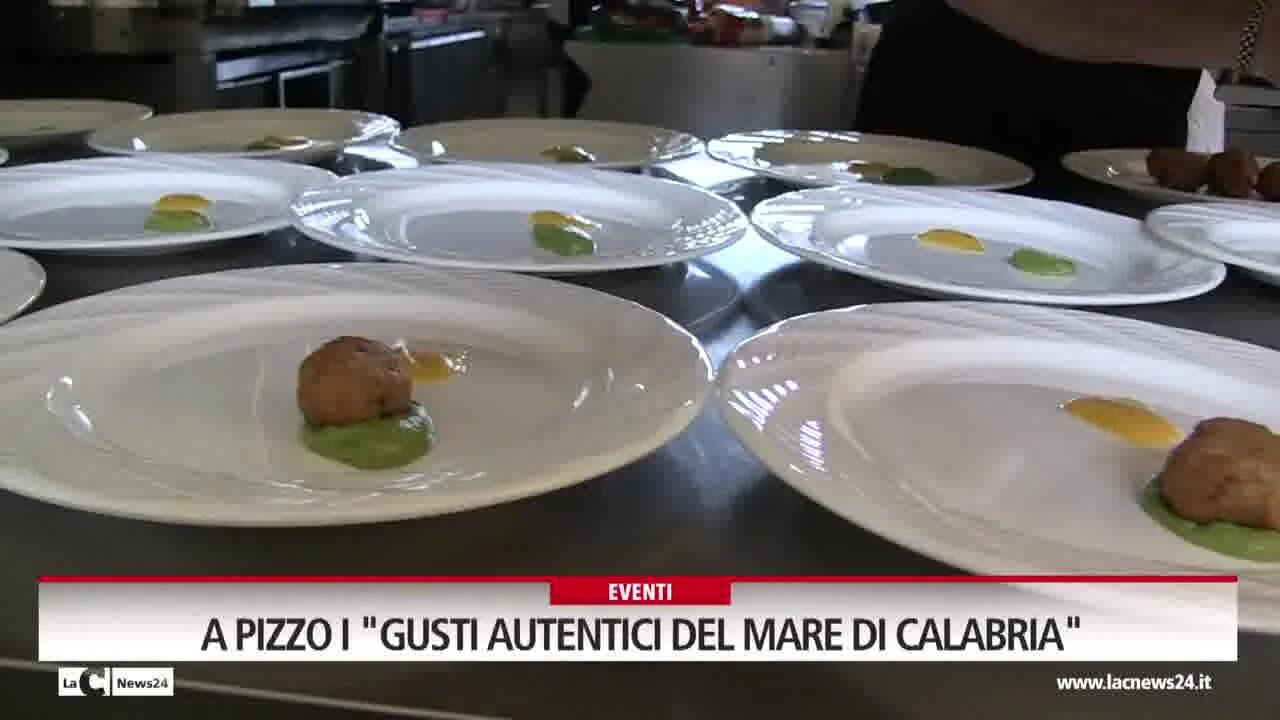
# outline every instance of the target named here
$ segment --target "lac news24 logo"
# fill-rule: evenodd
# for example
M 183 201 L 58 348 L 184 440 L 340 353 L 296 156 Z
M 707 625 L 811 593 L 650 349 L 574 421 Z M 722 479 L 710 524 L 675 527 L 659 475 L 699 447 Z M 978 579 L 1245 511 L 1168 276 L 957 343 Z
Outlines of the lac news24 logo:
M 120 696 L 137 697 L 172 696 L 174 692 L 173 668 L 120 668 L 98 667 L 75 667 L 58 669 L 58 695 L 68 697 L 91 697 Z

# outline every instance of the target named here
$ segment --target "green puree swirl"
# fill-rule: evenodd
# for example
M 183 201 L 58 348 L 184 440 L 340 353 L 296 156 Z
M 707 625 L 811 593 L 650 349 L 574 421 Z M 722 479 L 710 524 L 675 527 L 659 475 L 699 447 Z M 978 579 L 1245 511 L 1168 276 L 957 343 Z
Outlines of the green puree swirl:
M 431 420 L 422 406 L 415 402 L 407 413 L 397 416 L 377 419 L 351 425 L 316 427 L 304 424 L 301 433 L 303 444 L 314 453 L 361 470 L 382 470 L 403 466 L 425 455 L 432 445 L 434 432 Z
M 145 229 L 150 231 L 165 232 L 198 232 L 209 228 L 211 224 L 207 218 L 200 212 L 187 210 L 175 211 L 162 210 L 151 212 L 145 222 Z
M 1280 532 L 1249 527 L 1226 522 L 1197 523 L 1178 516 L 1166 503 L 1161 493 L 1158 480 L 1154 480 L 1145 488 L 1140 500 L 1141 507 L 1149 516 L 1166 529 L 1190 543 L 1221 554 L 1257 562 L 1280 562 Z
M 1032 249 L 1023 248 L 1013 252 L 1008 261 L 1013 267 L 1025 273 L 1049 277 L 1068 277 L 1076 275 L 1076 266 L 1072 260 Z
M 595 253 L 595 245 L 594 241 L 587 232 L 578 227 L 546 224 L 537 224 L 533 229 L 535 243 L 539 248 L 558 255 L 568 257 L 591 255 Z

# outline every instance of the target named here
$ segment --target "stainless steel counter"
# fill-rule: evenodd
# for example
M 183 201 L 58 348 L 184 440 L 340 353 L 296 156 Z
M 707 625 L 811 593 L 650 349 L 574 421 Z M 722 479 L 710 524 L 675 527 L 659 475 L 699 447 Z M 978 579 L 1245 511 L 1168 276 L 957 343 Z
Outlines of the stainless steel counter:
M 710 409 L 675 441 L 647 458 L 580 486 L 534 499 L 452 516 L 362 527 L 297 529 L 210 529 L 149 524 L 75 512 L 0 493 L 0 657 L 34 658 L 36 577 L 42 574 L 931 574 L 956 572 L 852 526 L 793 492 L 746 452 Z M 1229 665 L 900 664 L 542 665 L 515 664 L 193 665 L 177 668 L 178 678 L 383 704 L 367 717 L 396 717 L 397 709 L 443 709 L 475 716 L 528 720 L 778 718 L 1041 720 L 1189 720 L 1278 717 L 1280 692 L 1273 675 L 1280 639 L 1244 636 L 1238 663 Z M 717 361 L 748 334 L 780 318 L 848 304 L 915 299 L 903 293 L 793 259 L 754 238 L 700 262 L 647 271 L 612 273 L 574 280 L 661 310 L 696 332 Z M 42 256 L 50 280 L 42 306 L 148 280 L 230 268 L 354 259 L 286 231 L 183 255 L 127 259 Z M 0 704 L 23 704 L 16 717 L 190 717 L 299 718 L 360 717 L 350 710 L 300 709 L 289 704 L 180 690 L 175 699 L 69 703 L 55 697 L 53 676 L 0 668 Z M 1225 335 L 1280 348 L 1280 291 L 1234 274 L 1221 288 L 1202 298 L 1159 306 L 1118 310 L 1118 314 Z M 1055 676 L 1108 673 L 1210 672 L 1215 690 L 1205 694 L 1059 694 Z M 662 170 L 724 191 L 746 207 L 784 189 L 701 159 Z M 1148 209 L 1114 190 L 1082 184 L 1039 189 L 1045 194 L 1133 214 Z

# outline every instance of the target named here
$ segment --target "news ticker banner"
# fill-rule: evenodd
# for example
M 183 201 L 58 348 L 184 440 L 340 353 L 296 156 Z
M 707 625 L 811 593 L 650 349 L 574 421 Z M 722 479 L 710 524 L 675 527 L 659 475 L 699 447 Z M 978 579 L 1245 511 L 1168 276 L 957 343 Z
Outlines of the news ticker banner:
M 87 664 L 253 661 L 1231 661 L 1237 660 L 1237 583 L 1235 577 L 1045 576 L 951 577 L 738 578 L 705 577 L 44 577 L 39 586 L 39 661 Z

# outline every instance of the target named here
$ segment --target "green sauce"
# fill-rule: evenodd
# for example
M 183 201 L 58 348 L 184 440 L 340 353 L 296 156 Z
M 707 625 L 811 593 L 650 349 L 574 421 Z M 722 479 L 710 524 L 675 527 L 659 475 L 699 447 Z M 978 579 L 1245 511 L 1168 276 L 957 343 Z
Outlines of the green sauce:
M 200 212 L 184 210 L 180 211 L 158 210 L 150 213 L 144 224 L 146 230 L 162 232 L 190 232 L 208 229 L 212 223 Z
M 1076 265 L 1072 260 L 1031 249 L 1024 248 L 1016 251 L 1008 260 L 1009 264 L 1020 271 L 1030 274 L 1052 277 L 1068 277 L 1076 275 Z
M 352 425 L 315 427 L 304 424 L 301 435 L 303 443 L 309 450 L 329 459 L 363 470 L 382 470 L 403 466 L 425 455 L 432 445 L 434 432 L 432 423 L 424 408 L 415 401 L 407 414 L 367 421 Z
M 883 174 L 883 183 L 895 185 L 935 185 L 938 181 L 938 177 L 923 168 L 915 167 L 894 167 Z
M 264 138 L 253 142 L 244 147 L 248 151 L 272 151 L 305 146 L 310 142 L 307 138 L 301 137 L 290 137 L 268 136 Z
M 563 256 L 582 256 L 595 254 L 595 243 L 585 230 L 573 226 L 545 224 L 535 224 L 533 230 L 535 244 L 542 249 Z
M 1144 490 L 1140 502 L 1143 509 L 1149 516 L 1166 529 L 1190 543 L 1221 554 L 1256 562 L 1280 562 L 1280 532 L 1244 526 L 1227 522 L 1195 523 L 1176 514 L 1166 503 L 1161 494 L 1158 481 L 1152 481 Z
M 563 163 L 588 163 L 592 162 L 596 159 L 592 154 L 577 146 L 555 146 L 542 152 L 543 156 L 556 162 Z

